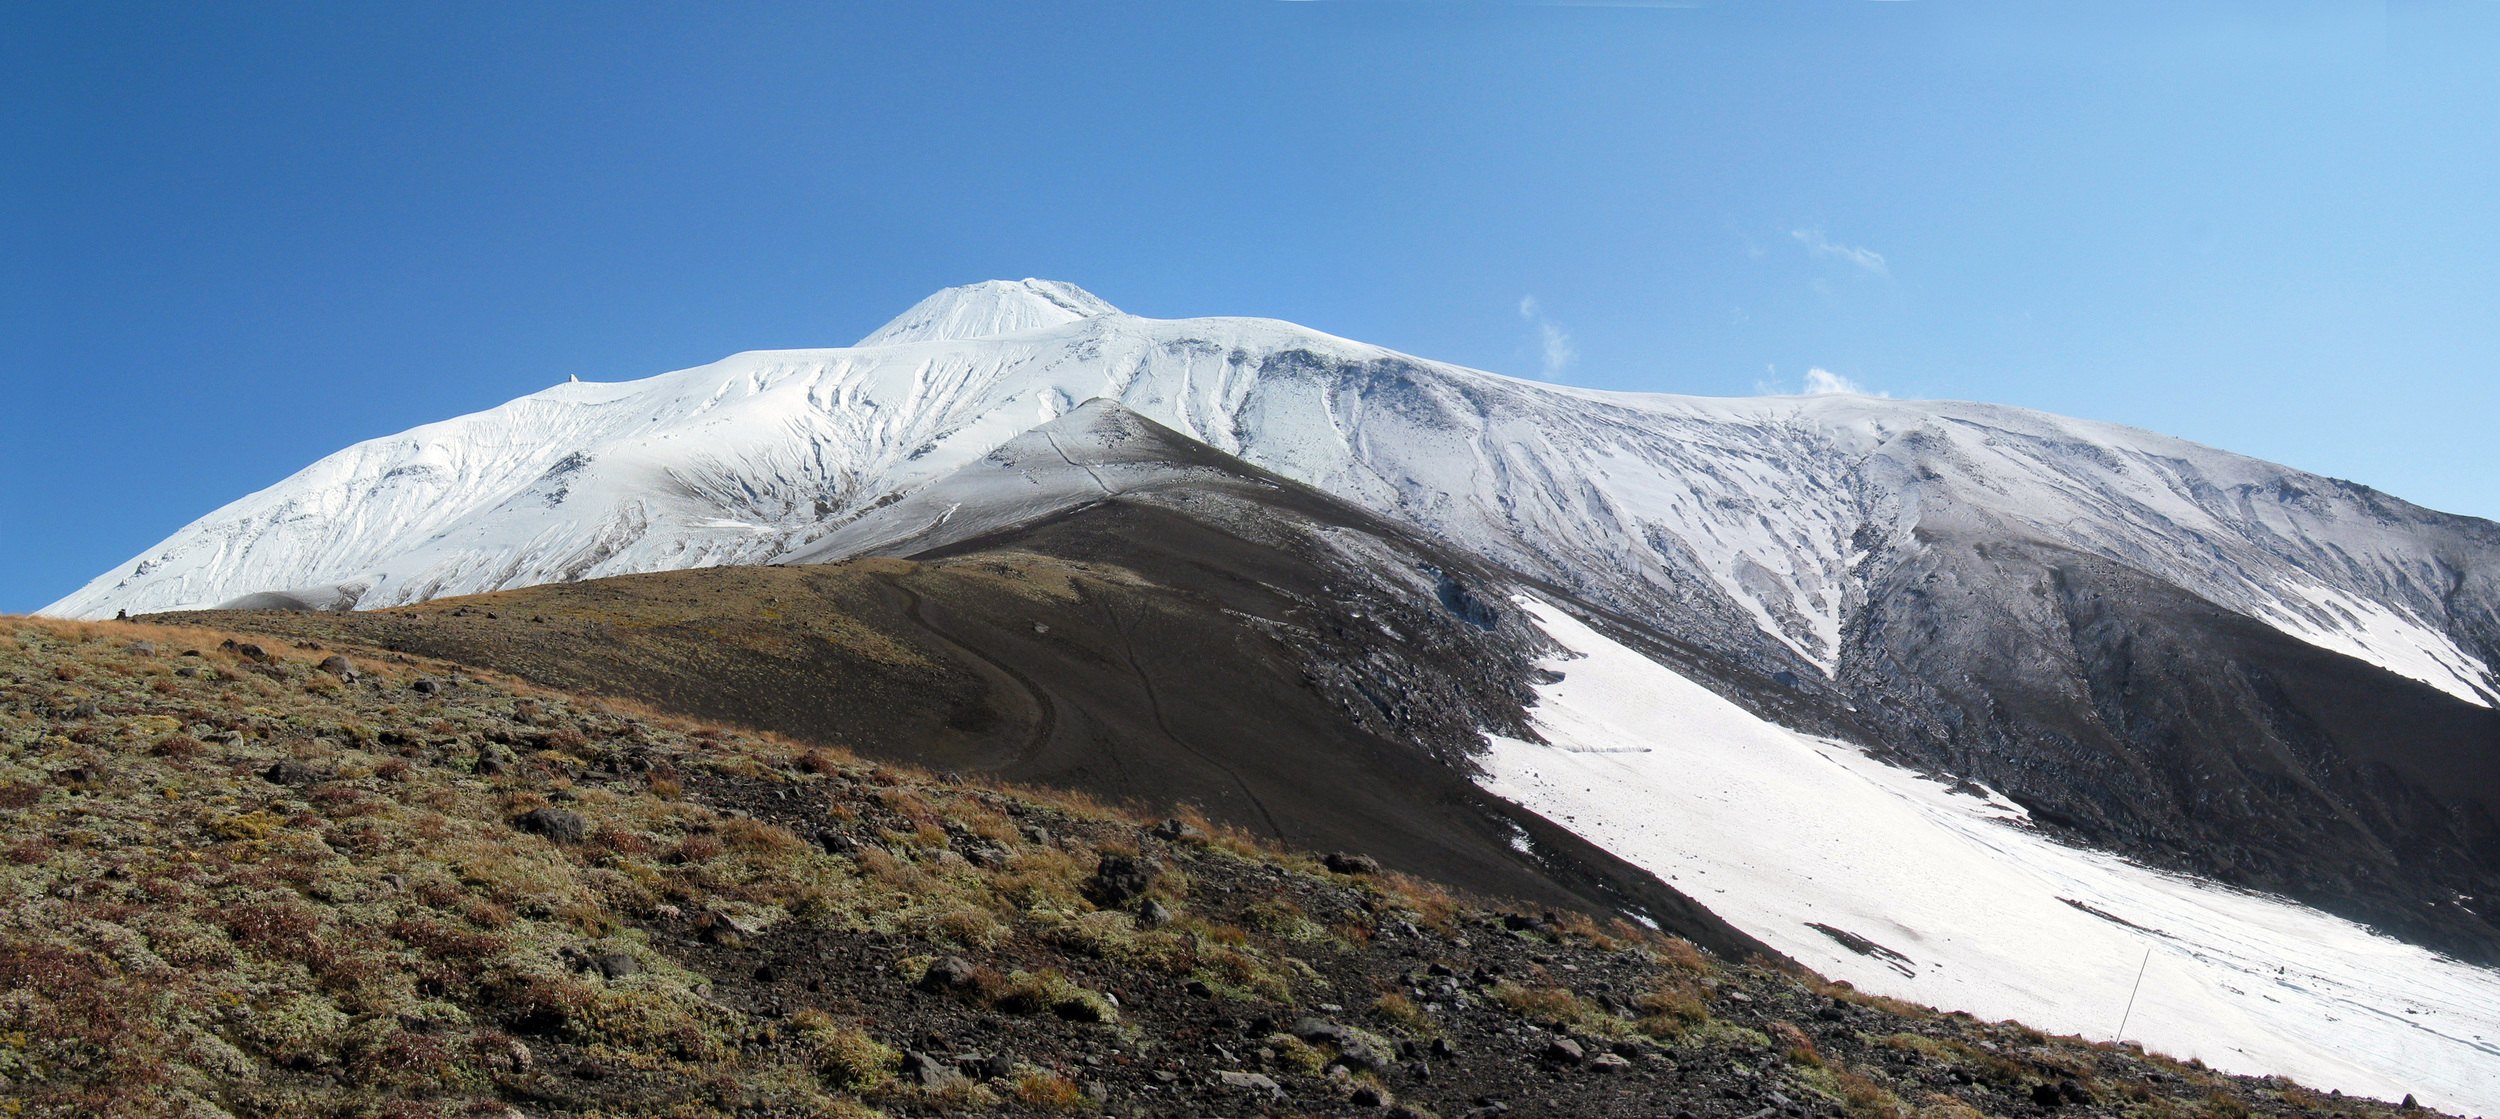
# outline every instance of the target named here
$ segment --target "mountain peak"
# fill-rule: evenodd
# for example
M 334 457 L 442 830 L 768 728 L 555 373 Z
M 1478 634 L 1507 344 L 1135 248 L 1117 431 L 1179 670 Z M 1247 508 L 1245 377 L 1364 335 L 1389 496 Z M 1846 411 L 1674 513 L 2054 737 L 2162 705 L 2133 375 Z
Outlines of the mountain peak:
M 1118 309 L 1074 284 L 1029 278 L 1019 281 L 992 280 L 945 289 L 926 298 L 855 344 L 861 348 L 940 340 L 969 339 L 1064 324 L 1098 316 L 1120 313 Z

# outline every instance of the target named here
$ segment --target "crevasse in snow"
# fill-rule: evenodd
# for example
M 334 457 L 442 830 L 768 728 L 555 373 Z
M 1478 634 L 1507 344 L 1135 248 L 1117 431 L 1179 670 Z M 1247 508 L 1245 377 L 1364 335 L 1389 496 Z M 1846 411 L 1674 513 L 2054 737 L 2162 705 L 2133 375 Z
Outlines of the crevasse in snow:
M 46 609 L 69 617 L 213 606 L 253 593 L 284 591 L 311 605 L 372 607 L 550 581 L 706 565 L 765 562 L 794 553 L 1089 399 L 1105 396 L 1193 437 L 1620 610 L 1708 618 L 1806 666 L 1829 671 L 1872 572 L 1917 541 L 1921 511 L 1949 505 L 2063 546 L 2112 557 L 2281 630 L 2489 705 L 2492 600 L 2500 527 L 2422 510 L 2365 489 L 2138 430 L 1983 404 L 1892 401 L 1845 395 L 1727 399 L 1598 392 L 1529 382 L 1433 362 L 1266 319 L 1138 319 L 1067 283 L 982 283 L 935 294 L 852 348 L 753 352 L 635 382 L 561 384 L 496 408 L 353 446 L 206 516 Z

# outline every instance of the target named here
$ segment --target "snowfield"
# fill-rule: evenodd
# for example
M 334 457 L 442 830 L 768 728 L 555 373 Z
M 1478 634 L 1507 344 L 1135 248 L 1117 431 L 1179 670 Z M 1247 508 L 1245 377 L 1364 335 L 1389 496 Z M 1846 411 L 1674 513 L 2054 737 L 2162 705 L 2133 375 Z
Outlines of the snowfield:
M 274 591 L 303 606 L 370 608 L 551 581 L 786 558 L 967 464 L 1091 398 L 1106 397 L 1202 441 L 1617 610 L 1700 620 L 1727 649 L 1746 645 L 1828 674 L 1872 572 L 1913 542 L 1921 512 L 1991 520 L 2011 532 L 2115 559 L 2280 630 L 2489 706 L 2500 689 L 2482 658 L 2500 564 L 2500 528 L 2419 509 L 2365 489 L 2146 432 L 1991 405 L 1828 396 L 1725 399 L 1597 392 L 1530 382 L 1428 361 L 1267 319 L 1138 319 L 1069 284 L 992 281 L 937 293 L 851 348 L 757 352 L 634 382 L 561 384 L 490 410 L 356 445 L 211 513 L 44 611 L 74 618 L 211 606 Z M 843 543 L 864 552 L 878 544 L 855 531 Z
M 2500 972 L 2473 967 L 2294 903 L 2142 868 L 2108 855 L 2059 845 L 2028 829 L 2022 809 L 1984 790 L 1962 791 L 1868 758 L 1852 747 L 1779 729 L 1540 601 L 1516 600 L 1569 653 L 1545 664 L 1565 678 L 1537 689 L 1536 726 L 1552 745 L 1497 738 L 1483 759 L 1485 789 L 1535 810 L 1616 854 L 1667 879 L 1736 926 L 1805 964 L 1868 991 L 2108 1041 L 2126 1016 L 2126 1039 L 2234 1072 L 2287 1075 L 2305 1084 L 2483 1114 L 2500 1113 Z M 1813 925 L 1826 925 L 1879 946 L 1865 955 Z M 2144 976 L 2130 1016 L 2126 1008 L 2140 968 Z

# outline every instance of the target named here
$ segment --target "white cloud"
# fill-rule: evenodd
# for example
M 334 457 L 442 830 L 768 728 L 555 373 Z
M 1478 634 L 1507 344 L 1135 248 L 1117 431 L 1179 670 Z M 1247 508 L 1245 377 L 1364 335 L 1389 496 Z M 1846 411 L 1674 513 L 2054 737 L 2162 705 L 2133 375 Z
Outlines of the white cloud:
M 1546 378 L 1558 378 L 1577 356 L 1570 335 L 1544 315 L 1539 304 L 1533 295 L 1523 297 L 1518 307 L 1522 318 L 1534 324 L 1538 329 L 1542 345 L 1542 367 Z
M 1756 382 L 1755 387 L 1757 395 L 1800 395 L 1855 394 L 1889 399 L 1890 393 L 1872 391 L 1855 380 L 1819 367 L 1810 368 L 1805 376 L 1802 389 L 1793 392 L 1782 383 L 1775 366 L 1766 366 L 1767 378 Z
M 1830 241 L 1819 228 L 1798 228 L 1790 231 L 1791 237 L 1801 243 L 1813 257 L 1843 260 L 1871 274 L 1889 277 L 1888 265 L 1883 255 L 1865 247 L 1842 244 Z
M 1858 382 L 1821 368 L 1810 368 L 1806 375 L 1803 392 L 1808 395 L 1831 394 L 1852 394 L 1878 396 L 1888 396 L 1888 394 L 1870 392 Z

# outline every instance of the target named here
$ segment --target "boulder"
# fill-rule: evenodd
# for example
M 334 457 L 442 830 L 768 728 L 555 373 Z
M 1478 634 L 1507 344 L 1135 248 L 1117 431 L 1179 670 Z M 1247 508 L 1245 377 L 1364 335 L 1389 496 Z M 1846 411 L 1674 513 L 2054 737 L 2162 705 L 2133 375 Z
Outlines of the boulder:
M 976 966 L 960 957 L 950 956 L 931 964 L 918 984 L 919 989 L 934 992 L 946 992 L 970 987 L 976 982 L 977 972 Z
M 1337 852 L 1333 852 L 1325 856 L 1324 863 L 1329 870 L 1336 873 L 1351 875 L 1377 875 L 1382 868 L 1377 860 L 1369 856 Z
M 1203 845 L 1209 842 L 1210 837 L 1204 830 L 1177 818 L 1165 820 L 1151 828 L 1151 835 L 1169 842 Z
M 1219 1071 L 1216 1075 L 1219 1082 L 1229 1088 L 1263 1094 L 1280 1100 L 1286 1095 L 1276 1081 L 1263 1074 L 1238 1071 Z
M 987 1080 L 1007 1078 L 1013 1075 L 1015 1064 L 1013 1057 L 1000 1053 L 987 1055 L 971 1054 L 958 1058 L 957 1067 L 968 1077 L 975 1080 Z
M 1395 1047 L 1385 1039 L 1365 1031 L 1315 1017 L 1305 1017 L 1296 1022 L 1291 1031 L 1295 1037 L 1307 1043 L 1332 1045 L 1339 1053 L 1335 1062 L 1355 1071 L 1384 1072 L 1396 1066 Z
M 969 1088 L 971 1081 L 951 1063 L 920 1051 L 907 1051 L 902 1062 L 902 1070 L 906 1078 L 925 1090 L 942 1091 L 951 1088 Z
M 517 817 L 511 822 L 519 830 L 544 837 L 558 843 L 570 844 L 582 841 L 588 833 L 587 821 L 577 813 L 551 808 L 538 808 Z
M 329 773 L 300 760 L 288 759 L 279 761 L 262 772 L 263 778 L 273 784 L 299 787 L 313 784 L 329 779 Z
M 1105 909 L 1121 906 L 1147 892 L 1152 886 L 1161 868 L 1154 860 L 1107 854 L 1099 860 L 1095 873 L 1085 885 L 1084 892 L 1088 899 Z

